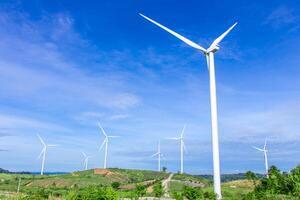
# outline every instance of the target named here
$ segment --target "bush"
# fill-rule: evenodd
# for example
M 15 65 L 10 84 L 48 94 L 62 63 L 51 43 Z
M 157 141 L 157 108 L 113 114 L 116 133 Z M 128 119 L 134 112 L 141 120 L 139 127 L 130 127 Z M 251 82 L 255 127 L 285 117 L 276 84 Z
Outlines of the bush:
M 162 197 L 164 194 L 164 190 L 162 184 L 162 182 L 160 181 L 154 185 L 153 188 L 153 193 L 155 197 Z
M 197 200 L 202 199 L 204 198 L 202 190 L 200 190 L 200 189 L 187 186 L 184 186 L 183 191 L 183 196 L 190 200 Z
M 175 200 L 183 200 L 183 197 L 182 193 L 178 192 L 174 192 L 173 191 L 172 196 Z
M 252 181 L 255 188 L 256 185 L 256 181 L 257 179 L 256 174 L 250 171 L 247 171 L 245 174 L 246 178 L 251 181 Z
M 119 188 L 120 184 L 119 182 L 113 182 L 111 185 L 112 188 L 117 189 Z
M 142 197 L 146 195 L 146 187 L 145 186 L 140 184 L 136 184 L 136 187 L 135 192 L 138 197 Z
M 88 187 L 83 189 L 77 190 L 73 190 L 69 192 L 66 196 L 66 200 L 117 200 L 118 198 L 118 196 L 116 192 L 111 188 L 105 188 L 94 186 L 90 186 Z
M 255 188 L 255 192 L 260 193 L 266 193 L 266 192 L 270 194 L 289 194 L 291 191 L 291 184 L 290 184 L 288 179 L 287 176 L 284 176 L 277 167 L 273 166 L 271 166 L 268 173 L 269 174 L 269 178 L 264 178 L 261 180 L 261 184 L 256 187 Z
M 255 186 L 255 187 L 254 191 L 245 195 L 243 199 L 246 200 L 254 200 L 258 199 L 265 200 L 271 199 L 269 200 L 282 199 L 291 199 L 295 198 L 300 197 L 300 165 L 298 166 L 292 170 L 290 174 L 282 173 L 279 169 L 274 166 L 271 166 L 268 172 L 269 176 L 268 178 L 264 177 L 266 178 L 261 179 L 260 184 Z M 250 174 L 248 174 L 249 176 L 250 178 Z
M 295 168 L 294 168 L 288 176 L 289 183 L 291 184 L 292 193 L 296 196 L 300 197 L 300 165 L 299 165 Z

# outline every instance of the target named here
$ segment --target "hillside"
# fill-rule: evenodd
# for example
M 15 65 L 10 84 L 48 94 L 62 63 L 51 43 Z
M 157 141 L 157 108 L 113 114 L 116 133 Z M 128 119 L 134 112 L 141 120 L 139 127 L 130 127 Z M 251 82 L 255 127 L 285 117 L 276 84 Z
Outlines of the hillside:
M 123 185 L 142 182 L 150 180 L 161 180 L 167 177 L 168 175 L 167 173 L 159 172 L 144 170 L 138 170 L 116 169 L 110 169 L 106 170 L 99 174 L 95 174 L 94 170 L 80 171 L 67 174 L 49 175 L 43 175 L 45 176 L 38 175 L 16 174 L 8 174 L 4 173 L 0 174 L 0 190 L 15 190 L 18 183 L 19 178 L 21 178 L 21 186 L 27 188 L 36 187 L 40 187 L 44 188 L 52 186 L 60 188 L 83 187 L 90 185 L 95 185 L 110 186 L 114 182 L 118 182 Z

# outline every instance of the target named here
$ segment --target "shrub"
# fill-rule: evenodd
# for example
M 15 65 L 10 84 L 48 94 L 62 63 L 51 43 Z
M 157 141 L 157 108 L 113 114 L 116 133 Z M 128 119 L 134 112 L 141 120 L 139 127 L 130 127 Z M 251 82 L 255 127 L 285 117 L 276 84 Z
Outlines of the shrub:
M 146 187 L 145 186 L 140 184 L 136 184 L 136 187 L 135 192 L 138 197 L 142 197 L 146 195 Z
M 155 197 L 162 197 L 164 194 L 164 190 L 162 184 L 162 182 L 160 181 L 154 185 L 153 188 L 153 193 Z
M 300 165 L 299 165 L 295 168 L 294 168 L 288 176 L 289 183 L 291 184 L 292 193 L 297 196 L 300 197 Z
M 204 198 L 202 190 L 200 190 L 200 189 L 187 186 L 184 186 L 183 191 L 183 196 L 190 200 L 197 200 L 202 199 Z
M 183 200 L 183 196 L 181 192 L 174 192 L 173 191 L 172 196 L 175 200 Z
M 73 190 L 69 192 L 66 196 L 66 200 L 93 200 L 117 200 L 118 198 L 118 196 L 116 192 L 111 188 L 103 188 L 94 186 L 90 186 L 83 189 L 77 190 Z
M 266 200 L 271 199 L 269 200 L 282 199 L 292 199 L 295 197 L 300 197 L 300 166 L 298 166 L 292 170 L 290 174 L 282 173 L 279 169 L 274 166 L 271 166 L 268 172 L 269 176 L 268 178 L 264 177 L 266 178 L 261 179 L 260 184 L 256 185 L 254 191 L 245 195 L 243 199 L 246 200 L 254 200 L 259 199 Z M 250 174 L 248 174 L 249 176 L 250 178 Z
M 112 188 L 117 189 L 119 188 L 120 184 L 119 182 L 113 182 L 111 185 Z
M 256 177 L 255 173 L 251 172 L 252 171 L 247 171 L 245 174 L 246 178 L 251 181 L 252 181 L 255 188 L 256 185 L 256 181 L 257 177 Z

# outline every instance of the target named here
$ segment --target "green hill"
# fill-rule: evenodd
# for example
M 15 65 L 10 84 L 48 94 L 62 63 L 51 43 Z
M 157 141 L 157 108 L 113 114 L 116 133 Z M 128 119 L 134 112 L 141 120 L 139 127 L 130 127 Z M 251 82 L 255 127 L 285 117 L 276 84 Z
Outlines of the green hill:
M 12 174 L 0 173 L 0 190 L 16 190 L 19 178 L 21 178 L 21 187 L 24 188 L 40 187 L 45 188 L 51 187 L 51 186 L 60 188 L 85 187 L 91 185 L 95 185 L 110 186 L 114 182 L 118 182 L 122 185 L 144 182 L 150 180 L 161 180 L 167 177 L 168 175 L 167 173 L 151 171 L 147 170 L 139 170 L 117 169 L 108 169 L 106 173 L 100 174 L 95 174 L 94 170 L 80 171 L 67 174 L 49 175 L 43 175 L 45 176 L 38 175 L 16 174 Z

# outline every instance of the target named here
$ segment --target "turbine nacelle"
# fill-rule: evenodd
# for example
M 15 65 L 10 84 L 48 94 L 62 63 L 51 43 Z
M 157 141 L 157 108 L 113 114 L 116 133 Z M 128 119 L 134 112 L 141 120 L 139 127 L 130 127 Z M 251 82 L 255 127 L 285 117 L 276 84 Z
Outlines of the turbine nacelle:
M 221 48 L 220 47 L 219 45 L 214 45 L 216 46 L 210 47 L 208 48 L 205 54 L 207 54 L 211 52 L 215 53 L 217 51 Z

